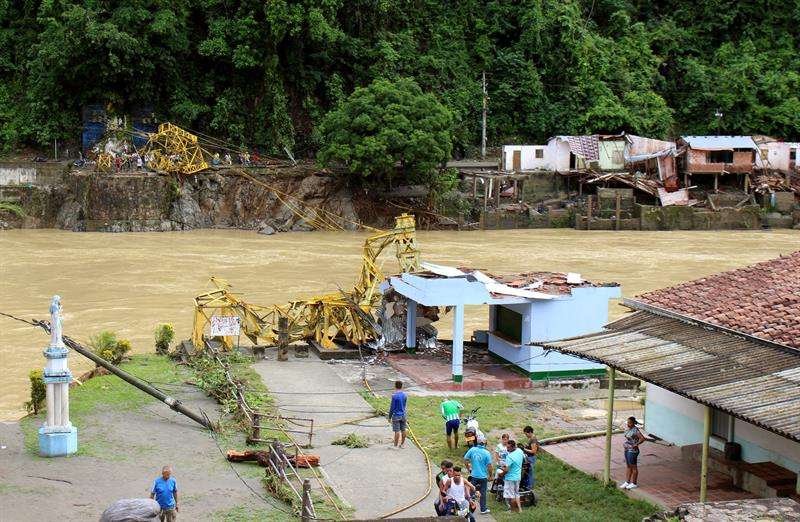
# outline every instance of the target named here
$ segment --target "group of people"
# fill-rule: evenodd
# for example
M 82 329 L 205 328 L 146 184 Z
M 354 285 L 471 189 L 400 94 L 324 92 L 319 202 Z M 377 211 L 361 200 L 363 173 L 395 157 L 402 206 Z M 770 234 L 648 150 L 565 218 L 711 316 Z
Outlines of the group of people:
M 503 486 L 503 497 L 509 510 L 522 511 L 521 493 L 533 490 L 535 485 L 537 456 L 540 446 L 532 426 L 524 426 L 523 437 L 519 442 L 504 433 L 492 452 L 488 450 L 486 437 L 476 429 L 474 445 L 471 439 L 467 444 L 473 444 L 464 455 L 464 466 L 459 466 L 448 460 L 441 461 L 441 469 L 436 478 L 439 494 L 435 507 L 438 515 L 450 514 L 450 506 L 456 505 L 461 510 L 468 506 L 471 512 L 477 508 L 474 498 L 478 500 L 481 514 L 488 514 L 487 496 L 490 480 L 501 479 Z M 623 489 L 634 489 L 638 487 L 638 466 L 639 446 L 647 440 L 638 427 L 639 423 L 635 417 L 629 417 L 626 422 L 624 453 L 627 467 L 626 480 L 619 487 Z M 394 431 L 394 447 L 403 448 L 406 440 L 407 424 L 407 400 L 402 381 L 396 381 L 388 417 Z M 445 398 L 440 405 L 440 413 L 443 420 L 447 446 L 450 450 L 458 448 L 463 405 L 454 399 Z
M 440 496 L 435 505 L 438 515 L 446 515 L 448 503 L 452 502 L 462 507 L 469 503 L 471 511 L 476 508 L 473 498 L 477 498 L 481 514 L 488 514 L 487 493 L 491 481 L 501 478 L 503 486 L 503 497 L 509 510 L 522 512 L 521 492 L 532 490 L 535 484 L 535 468 L 539 445 L 532 426 L 527 426 L 523 429 L 524 441 L 518 442 L 506 434 L 501 435 L 501 439 L 492 451 L 488 450 L 486 437 L 482 434 L 477 435 L 476 444 L 468 449 L 463 456 L 465 467 L 461 467 L 448 460 L 441 461 L 441 469 L 437 477 Z M 466 469 L 468 478 L 463 479 L 463 469 Z M 450 434 L 448 441 L 452 438 L 458 438 Z

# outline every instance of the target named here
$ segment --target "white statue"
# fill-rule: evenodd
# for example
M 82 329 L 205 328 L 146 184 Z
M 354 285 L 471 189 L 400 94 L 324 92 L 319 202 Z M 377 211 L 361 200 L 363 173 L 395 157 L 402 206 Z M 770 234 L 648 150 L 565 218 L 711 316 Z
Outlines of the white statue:
M 54 295 L 51 301 L 50 309 L 51 319 L 50 323 L 51 327 L 51 338 L 50 347 L 64 347 L 62 337 L 62 319 L 60 314 L 62 308 L 61 303 L 61 299 L 59 295 Z

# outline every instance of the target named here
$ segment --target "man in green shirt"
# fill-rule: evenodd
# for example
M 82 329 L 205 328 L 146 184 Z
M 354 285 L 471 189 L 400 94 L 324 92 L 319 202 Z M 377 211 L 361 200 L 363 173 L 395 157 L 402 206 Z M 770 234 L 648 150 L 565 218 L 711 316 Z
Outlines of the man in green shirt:
M 460 411 L 463 410 L 463 406 L 457 401 L 447 398 L 441 403 L 441 414 L 445 422 L 445 428 L 448 448 L 453 449 L 458 448 L 458 431 L 460 424 Z

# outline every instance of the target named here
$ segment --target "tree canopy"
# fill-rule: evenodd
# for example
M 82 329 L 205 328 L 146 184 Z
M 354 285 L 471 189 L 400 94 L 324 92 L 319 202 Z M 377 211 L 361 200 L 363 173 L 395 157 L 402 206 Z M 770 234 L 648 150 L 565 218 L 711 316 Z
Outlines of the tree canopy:
M 342 162 L 352 174 L 376 178 L 390 178 L 398 164 L 407 181 L 423 181 L 425 177 L 450 158 L 452 146 L 452 114 L 431 93 L 425 95 L 414 80 L 406 78 L 392 82 L 384 79 L 375 80 L 366 88 L 357 88 L 340 106 L 328 113 L 322 122 L 321 129 L 323 145 L 318 156 L 324 162 Z
M 779 1 L 685 0 L 362 0 L 174 0 L 32 0 L 21 2 L 0 1 L 0 143 L 6 146 L 48 143 L 54 138 L 77 140 L 81 124 L 81 109 L 88 104 L 110 105 L 121 113 L 146 104 L 162 118 L 235 142 L 277 151 L 287 145 L 301 156 L 319 149 L 321 119 L 350 93 L 378 79 L 413 78 L 424 92 L 433 93 L 453 113 L 455 149 L 461 154 L 479 143 L 482 71 L 486 71 L 490 92 L 489 142 L 496 144 L 509 140 L 541 142 L 552 134 L 626 131 L 660 137 L 721 131 L 725 133 L 761 133 L 800 140 L 800 3 Z M 713 116 L 717 107 L 724 115 L 720 121 Z

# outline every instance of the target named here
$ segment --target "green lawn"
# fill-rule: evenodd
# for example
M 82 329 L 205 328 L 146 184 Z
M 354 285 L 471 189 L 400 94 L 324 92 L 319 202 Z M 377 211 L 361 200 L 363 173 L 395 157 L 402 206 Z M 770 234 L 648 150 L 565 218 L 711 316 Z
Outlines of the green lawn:
M 547 454 L 543 454 L 537 461 L 536 490 L 540 500 L 538 507 L 525 509 L 523 514 L 507 514 L 504 506 L 491 500 L 489 506 L 495 518 L 501 522 L 508 520 L 541 521 L 625 521 L 638 522 L 644 517 L 659 511 L 657 507 L 648 503 L 632 499 L 613 487 L 604 487 L 600 481 L 578 470 Z M 524 409 L 516 405 L 505 395 L 479 395 L 459 399 L 467 412 L 480 405 L 478 414 L 481 430 L 489 436 L 489 446 L 497 445 L 500 433 L 508 432 L 512 438 L 523 440 L 522 427 L 531 424 L 539 438 L 560 434 L 544 426 L 536 425 L 526 418 Z M 449 450 L 446 445 L 443 422 L 439 413 L 440 397 L 422 397 L 408 396 L 408 419 L 412 429 L 436 466 L 444 458 L 463 465 L 463 441 L 459 441 L 462 447 L 456 450 Z M 389 398 L 364 396 L 372 405 L 382 411 L 388 410 Z
M 70 389 L 70 420 L 74 425 L 85 426 L 94 423 L 91 414 L 99 409 L 118 411 L 132 411 L 148 404 L 159 402 L 155 398 L 137 389 L 114 375 L 105 375 L 90 379 L 81 385 Z M 193 376 L 193 372 L 172 362 L 168 357 L 148 354 L 133 356 L 121 366 L 124 370 L 141 379 L 154 382 L 156 387 L 164 389 L 167 393 Z M 34 455 L 38 455 L 38 429 L 44 421 L 45 412 L 41 412 L 37 415 L 30 415 L 20 420 L 24 436 L 24 444 L 27 451 Z M 113 459 L 116 452 L 100 438 L 89 440 L 83 434 L 77 455 L 93 455 Z

